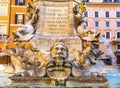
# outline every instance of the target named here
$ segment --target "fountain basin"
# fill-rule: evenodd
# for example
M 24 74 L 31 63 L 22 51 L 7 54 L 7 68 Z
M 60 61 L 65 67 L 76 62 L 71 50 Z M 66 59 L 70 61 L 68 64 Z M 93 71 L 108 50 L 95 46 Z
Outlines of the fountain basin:
M 114 72 L 116 73 L 108 73 L 103 75 L 108 79 L 108 88 L 120 88 L 120 80 L 119 82 L 120 77 L 120 73 L 118 72 Z

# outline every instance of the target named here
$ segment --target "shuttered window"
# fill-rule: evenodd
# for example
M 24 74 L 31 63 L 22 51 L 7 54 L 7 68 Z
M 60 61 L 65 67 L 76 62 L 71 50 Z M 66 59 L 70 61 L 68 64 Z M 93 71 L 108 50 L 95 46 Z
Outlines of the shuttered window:
M 15 14 L 15 24 L 24 24 L 24 14 Z
M 16 0 L 15 3 L 17 5 L 25 5 L 25 0 Z

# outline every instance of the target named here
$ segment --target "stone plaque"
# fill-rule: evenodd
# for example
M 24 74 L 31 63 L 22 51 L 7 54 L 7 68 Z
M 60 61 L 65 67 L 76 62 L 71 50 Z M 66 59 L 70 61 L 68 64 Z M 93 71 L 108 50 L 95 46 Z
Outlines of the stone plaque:
M 39 16 L 39 20 L 36 27 L 37 31 L 36 30 L 37 39 L 34 40 L 35 45 L 37 46 L 38 50 L 49 51 L 50 47 L 56 42 L 62 42 L 66 44 L 68 46 L 69 50 L 73 50 L 73 49 L 81 51 L 82 49 L 82 42 L 81 42 L 82 40 L 78 37 L 77 36 L 77 35 L 74 28 L 74 19 L 73 8 L 74 0 L 73 1 L 71 0 L 38 0 L 38 2 L 36 2 L 35 1 L 34 6 L 36 6 L 40 9 Z
M 68 7 L 50 7 L 52 6 L 48 7 L 46 5 L 45 12 L 45 19 L 43 34 L 41 35 L 46 36 L 69 36 L 70 34 L 69 22 L 68 17 L 69 17 L 68 14 Z

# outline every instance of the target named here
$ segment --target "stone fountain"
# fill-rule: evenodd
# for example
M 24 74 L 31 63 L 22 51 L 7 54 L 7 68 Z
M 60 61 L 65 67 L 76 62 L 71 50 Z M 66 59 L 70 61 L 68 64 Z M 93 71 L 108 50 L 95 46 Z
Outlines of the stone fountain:
M 16 44 L 16 48 L 15 49 L 11 48 L 8 49 L 8 53 L 10 54 L 12 63 L 6 68 L 5 72 L 14 73 L 14 75 L 10 77 L 13 83 L 26 83 L 51 85 L 60 86 L 66 86 L 71 85 L 76 86 L 80 86 L 81 83 L 87 83 L 92 84 L 90 83 L 102 84 L 107 83 L 107 80 L 102 76 L 101 71 L 102 71 L 104 66 L 100 59 L 103 52 L 95 48 L 94 45 L 95 42 L 98 42 L 100 35 L 100 33 L 94 29 L 86 29 L 86 24 L 87 20 L 84 16 L 84 12 L 86 11 L 86 7 L 84 2 L 77 0 L 33 0 L 33 2 L 28 4 L 27 9 L 29 19 L 24 28 L 19 28 L 15 31 L 13 32 L 14 38 L 14 43 Z

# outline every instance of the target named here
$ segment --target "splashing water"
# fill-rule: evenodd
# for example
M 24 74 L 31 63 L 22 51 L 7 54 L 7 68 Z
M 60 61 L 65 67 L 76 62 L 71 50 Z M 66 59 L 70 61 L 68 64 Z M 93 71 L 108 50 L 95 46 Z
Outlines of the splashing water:
M 108 40 L 104 37 L 101 36 L 99 39 L 104 42 L 104 44 L 106 47 L 108 52 L 111 57 L 114 57 L 114 55 L 110 46 Z

